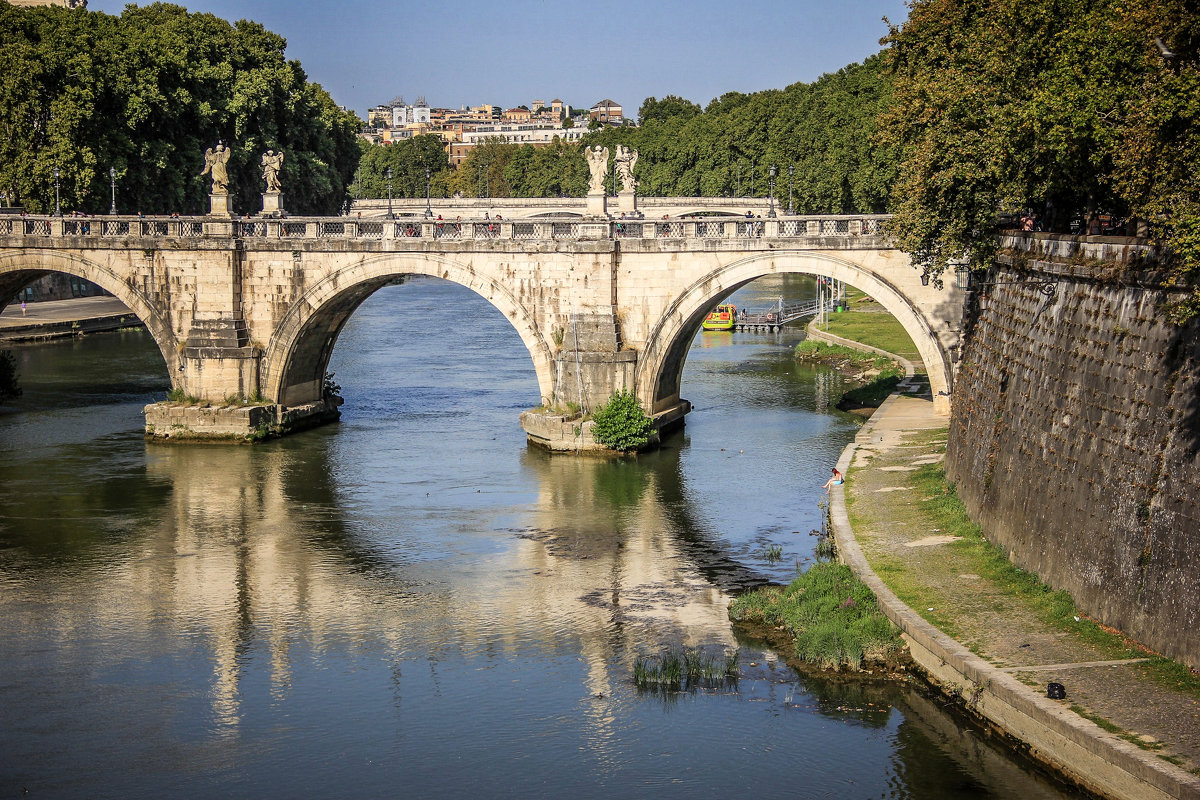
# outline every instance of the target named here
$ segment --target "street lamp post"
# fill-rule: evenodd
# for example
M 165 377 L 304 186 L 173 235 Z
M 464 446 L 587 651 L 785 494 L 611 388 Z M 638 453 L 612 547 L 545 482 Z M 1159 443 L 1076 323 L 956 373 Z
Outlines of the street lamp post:
M 55 181 L 55 193 L 56 197 L 55 216 L 62 216 L 60 202 L 60 171 L 58 167 L 53 168 L 53 174 Z
M 741 166 L 740 160 L 737 165 L 737 183 L 736 187 L 735 196 L 740 198 L 741 196 L 740 182 Z
M 787 214 L 792 217 L 795 213 L 793 201 L 794 166 L 793 164 L 789 166 L 789 200 L 788 209 Z
M 776 165 L 771 165 L 769 172 L 769 207 L 768 218 L 776 218 L 776 214 L 774 201 L 775 185 L 777 170 Z
M 117 215 L 118 212 L 115 201 L 115 182 L 116 172 L 115 167 L 110 167 L 109 171 L 111 184 L 112 200 L 109 213 L 111 215 Z
M 388 204 L 388 208 L 387 215 L 388 219 L 394 219 L 392 200 L 392 183 L 393 173 L 390 167 L 386 171 L 385 176 L 387 180 Z
M 425 213 L 425 217 L 428 219 L 433 217 L 433 213 L 431 209 L 430 198 L 430 194 L 431 172 L 428 166 L 425 170 L 426 184 L 426 199 L 427 203 Z

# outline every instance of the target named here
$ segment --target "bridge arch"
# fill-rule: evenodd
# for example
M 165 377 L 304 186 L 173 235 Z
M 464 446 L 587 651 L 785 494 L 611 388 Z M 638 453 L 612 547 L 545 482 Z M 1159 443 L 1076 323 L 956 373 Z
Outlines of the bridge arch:
M 172 330 L 169 320 L 141 290 L 133 286 L 109 267 L 67 251 L 31 248 L 20 251 L 0 252 L 0 305 L 1 309 L 17 291 L 46 272 L 60 272 L 87 280 L 99 286 L 125 305 L 146 327 L 162 355 L 173 385 L 177 385 L 177 370 L 171 366 L 178 360 L 179 340 Z
M 872 270 L 847 258 L 826 253 L 801 251 L 753 254 L 718 267 L 684 288 L 670 304 L 661 318 L 649 333 L 635 380 L 638 394 L 654 412 L 670 408 L 679 402 L 681 375 L 688 350 L 708 311 L 739 288 L 761 277 L 773 274 L 797 273 L 838 279 L 867 292 L 898 320 L 912 339 L 926 367 L 936 405 L 940 411 L 948 411 L 948 403 L 938 402 L 936 398 L 948 398 L 952 379 L 951 363 L 929 319 L 898 287 Z
M 541 333 L 535 317 L 505 286 L 489 276 L 481 274 L 470 266 L 436 254 L 413 252 L 372 255 L 334 270 L 313 285 L 294 302 L 276 327 L 261 361 L 261 384 L 265 395 L 284 405 L 297 405 L 318 400 L 321 396 L 324 377 L 336 341 L 347 320 L 363 301 L 380 288 L 401 275 L 422 275 L 444 279 L 472 290 L 496 307 L 514 327 L 530 353 L 543 400 L 553 394 L 554 374 L 552 350 Z

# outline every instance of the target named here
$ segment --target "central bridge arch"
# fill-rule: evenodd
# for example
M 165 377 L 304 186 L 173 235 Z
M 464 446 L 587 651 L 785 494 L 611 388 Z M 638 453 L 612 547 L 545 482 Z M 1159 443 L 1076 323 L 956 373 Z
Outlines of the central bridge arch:
M 636 391 L 653 413 L 671 407 L 680 401 L 680 387 L 683 368 L 690 345 L 709 310 L 744 285 L 767 275 L 795 273 L 836 279 L 867 292 L 898 320 L 912 339 L 926 367 L 936 406 L 941 413 L 948 413 L 952 370 L 951 361 L 930 319 L 902 290 L 873 270 L 846 257 L 822 252 L 795 251 L 756 253 L 717 267 L 685 287 L 674 299 L 648 335 L 643 356 L 639 361 L 636 377 Z
M 471 289 L 497 308 L 512 324 L 529 351 L 543 399 L 553 394 L 554 376 L 552 352 L 540 330 L 535 317 L 505 286 L 471 266 L 437 254 L 414 252 L 394 252 L 370 256 L 331 271 L 304 292 L 290 307 L 275 329 L 262 358 L 261 384 L 264 394 L 288 406 L 314 402 L 320 399 L 327 367 L 336 341 L 347 320 L 363 301 L 377 290 L 402 275 L 421 275 L 443 279 Z

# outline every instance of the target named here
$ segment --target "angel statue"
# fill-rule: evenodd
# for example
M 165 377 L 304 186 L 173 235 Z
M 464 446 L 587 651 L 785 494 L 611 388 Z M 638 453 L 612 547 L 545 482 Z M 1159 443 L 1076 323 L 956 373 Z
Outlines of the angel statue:
M 596 145 L 585 150 L 585 154 L 590 172 L 589 194 L 604 194 L 604 181 L 608 168 L 609 151 L 607 147 Z
M 638 152 L 624 145 L 618 145 L 614 159 L 616 171 L 620 179 L 623 192 L 636 192 L 637 183 L 633 176 L 633 169 L 638 159 Z
M 227 165 L 231 151 L 219 142 L 215 149 L 211 148 L 207 149 L 204 154 L 205 166 L 200 175 L 211 174 L 212 185 L 210 194 L 217 195 L 223 195 L 228 194 L 228 178 Z
M 284 157 L 283 150 L 277 153 L 270 149 L 262 156 L 261 162 L 263 169 L 261 174 L 267 185 L 266 188 L 266 193 L 279 193 L 281 190 L 279 179 L 279 172 L 281 168 Z

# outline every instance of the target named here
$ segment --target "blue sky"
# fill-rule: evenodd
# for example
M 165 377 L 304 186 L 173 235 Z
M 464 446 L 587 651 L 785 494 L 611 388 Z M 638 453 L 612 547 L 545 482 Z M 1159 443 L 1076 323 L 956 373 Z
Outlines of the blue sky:
M 422 94 L 432 106 L 454 107 L 490 103 L 507 107 L 557 98 L 585 108 L 607 97 L 619 102 L 632 116 L 646 96 L 679 95 L 703 105 L 727 91 L 751 92 L 814 79 L 879 51 L 878 39 L 886 33 L 883 16 L 898 24 L 908 16 L 904 0 L 752 0 L 744 5 L 713 0 L 619 0 L 601 3 L 552 2 L 548 0 L 459 1 L 448 3 L 360 0 L 342 2 L 186 0 L 179 4 L 230 19 L 251 18 L 288 39 L 288 57 L 300 60 L 311 78 L 329 90 L 335 100 L 364 116 L 367 108 L 402 94 L 410 103 Z M 126 4 L 123 0 L 90 0 L 88 10 L 119 14 Z

